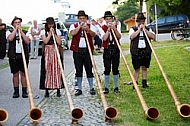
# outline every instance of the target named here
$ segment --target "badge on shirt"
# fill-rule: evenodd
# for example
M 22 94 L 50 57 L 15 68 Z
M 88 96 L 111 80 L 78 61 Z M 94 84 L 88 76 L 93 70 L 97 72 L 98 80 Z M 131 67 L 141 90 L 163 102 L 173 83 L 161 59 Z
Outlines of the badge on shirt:
M 139 40 L 138 44 L 138 48 L 146 48 L 145 40 L 144 37 L 143 32 L 140 32 Z
M 146 48 L 146 44 L 145 43 L 144 37 L 143 36 L 143 40 L 140 35 L 139 39 L 138 48 Z M 141 39 L 140 40 L 140 38 L 141 38 Z
M 16 53 L 21 53 L 21 46 L 19 41 L 19 37 L 17 35 L 16 38 Z

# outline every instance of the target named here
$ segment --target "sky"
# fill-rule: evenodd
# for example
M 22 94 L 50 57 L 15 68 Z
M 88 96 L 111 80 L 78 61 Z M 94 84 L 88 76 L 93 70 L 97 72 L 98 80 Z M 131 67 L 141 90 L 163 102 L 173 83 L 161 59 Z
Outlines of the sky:
M 13 20 L 14 16 L 17 16 L 23 19 L 23 23 L 26 23 L 30 21 L 37 20 L 39 24 L 40 23 L 42 19 L 43 20 L 50 16 L 54 17 L 58 17 L 58 12 L 62 12 L 71 13 L 77 14 L 79 10 L 85 10 L 86 14 L 90 15 L 91 16 L 96 19 L 97 18 L 103 16 L 105 11 L 109 9 L 107 8 L 112 4 L 113 0 L 62 0 L 65 1 L 69 1 L 70 5 L 71 3 L 71 8 L 69 9 L 63 9 L 60 5 L 53 2 L 53 0 L 0 0 L 1 5 L 0 18 L 2 18 L 3 22 L 5 23 L 9 23 Z

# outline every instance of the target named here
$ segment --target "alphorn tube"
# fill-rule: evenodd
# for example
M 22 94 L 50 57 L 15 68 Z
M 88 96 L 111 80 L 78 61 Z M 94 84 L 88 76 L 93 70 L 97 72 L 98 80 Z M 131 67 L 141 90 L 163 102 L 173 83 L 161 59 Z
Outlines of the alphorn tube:
M 149 39 L 145 30 L 144 28 L 143 31 L 147 39 L 151 49 L 158 65 L 163 77 L 164 77 L 164 79 L 170 92 L 174 102 L 177 110 L 181 117 L 185 118 L 190 117 L 190 105 L 188 104 L 181 104 L 178 99 L 168 79 L 160 62 L 157 56 L 151 43 Z
M 29 115 L 30 119 L 33 123 L 38 123 L 40 120 L 42 116 L 42 112 L 39 108 L 35 107 L 33 99 L 32 89 L 30 83 L 28 71 L 26 63 L 25 55 L 21 36 L 21 32 L 20 30 L 18 31 L 20 42 L 22 54 L 22 56 L 24 67 L 25 73 L 27 86 L 28 92 L 29 101 L 30 107 Z
M 92 63 L 94 73 L 95 77 L 98 87 L 101 99 L 103 104 L 105 117 L 105 121 L 109 121 L 113 119 L 117 116 L 117 110 L 113 107 L 108 107 L 105 97 L 104 93 L 102 89 L 101 83 L 100 82 L 100 78 L 99 78 L 97 70 L 94 59 L 92 55 L 92 53 L 89 42 L 86 32 L 84 30 L 84 34 L 87 42 L 86 41 L 89 52 Z
M 8 118 L 8 113 L 5 109 L 1 108 L 0 109 L 0 125 L 2 125 Z
M 74 104 L 72 100 L 71 96 L 66 80 L 63 69 L 62 64 L 60 57 L 60 56 L 57 45 L 55 38 L 55 36 L 53 32 L 52 32 L 54 43 L 58 59 L 59 65 L 61 69 L 61 72 L 64 85 L 66 92 L 66 93 L 68 100 L 71 113 L 72 119 L 72 123 L 78 123 L 78 121 L 81 117 L 82 119 L 83 113 L 83 111 L 79 108 L 74 108 Z
M 111 31 L 113 34 L 116 42 L 119 49 L 125 65 L 129 73 L 133 83 L 134 87 L 136 91 L 141 104 L 145 115 L 147 119 L 154 120 L 152 119 L 157 119 L 159 116 L 159 112 L 156 108 L 152 107 L 148 108 L 148 107 L 143 97 L 137 84 L 135 79 L 134 78 L 134 77 L 130 69 L 129 64 L 128 64 L 126 59 L 122 50 L 115 34 L 112 28 Z

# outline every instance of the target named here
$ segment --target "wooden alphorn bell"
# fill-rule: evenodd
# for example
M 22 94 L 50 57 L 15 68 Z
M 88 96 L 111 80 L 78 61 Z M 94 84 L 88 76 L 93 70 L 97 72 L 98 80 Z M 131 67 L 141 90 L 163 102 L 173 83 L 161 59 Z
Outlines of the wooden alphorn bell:
M 8 113 L 5 109 L 1 108 L 0 109 L 0 126 L 3 125 L 4 121 L 5 123 L 8 118 Z

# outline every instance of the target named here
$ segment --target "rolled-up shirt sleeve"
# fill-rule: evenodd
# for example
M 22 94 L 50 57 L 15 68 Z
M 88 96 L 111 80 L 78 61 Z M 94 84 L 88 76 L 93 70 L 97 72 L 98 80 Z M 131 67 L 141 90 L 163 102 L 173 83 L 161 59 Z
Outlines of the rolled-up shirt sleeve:
M 99 26 L 98 25 L 99 32 L 102 39 L 103 39 L 103 37 L 105 33 L 101 27 Z
M 6 37 L 8 43 L 8 36 L 12 33 L 9 31 L 6 32 Z
M 69 33 L 71 33 L 71 31 L 75 29 L 74 24 L 71 24 L 69 29 Z
M 129 41 L 131 41 L 130 36 L 135 32 L 133 28 L 130 28 L 129 33 Z

